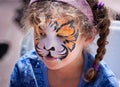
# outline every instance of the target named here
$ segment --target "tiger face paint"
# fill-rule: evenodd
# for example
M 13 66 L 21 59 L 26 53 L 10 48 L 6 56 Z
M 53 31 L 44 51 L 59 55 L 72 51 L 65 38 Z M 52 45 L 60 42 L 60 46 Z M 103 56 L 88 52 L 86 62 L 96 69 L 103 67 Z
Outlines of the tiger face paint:
M 51 18 L 46 19 L 45 23 L 40 22 L 39 19 L 35 18 L 34 21 L 35 19 L 34 28 L 34 40 L 35 48 L 37 53 L 43 61 L 44 62 L 46 63 L 51 62 L 51 63 L 54 62 L 54 63 L 58 60 L 65 61 L 63 60 L 67 58 L 69 60 L 68 55 L 72 52 L 73 52 L 76 47 L 76 42 L 78 38 L 79 34 L 77 27 L 76 28 L 74 20 L 62 19 L 49 19 Z
M 77 40 L 78 36 L 78 29 L 75 29 L 74 20 L 69 20 L 71 21 L 68 21 L 63 24 L 57 29 L 56 30 L 57 36 L 61 37 L 63 40 L 64 45 L 65 45 L 70 52 L 74 50 L 76 44 L 75 41 Z

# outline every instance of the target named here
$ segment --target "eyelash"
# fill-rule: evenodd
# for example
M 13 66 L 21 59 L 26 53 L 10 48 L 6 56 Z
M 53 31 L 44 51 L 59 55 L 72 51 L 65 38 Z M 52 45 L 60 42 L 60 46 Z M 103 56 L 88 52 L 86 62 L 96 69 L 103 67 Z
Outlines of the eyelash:
M 67 38 L 64 36 L 58 35 L 56 36 L 62 39 Z
M 39 40 L 40 40 L 46 37 L 46 34 L 44 33 L 39 33 L 39 35 L 34 39 Z
M 45 37 L 47 35 L 44 33 L 40 33 L 40 36 Z

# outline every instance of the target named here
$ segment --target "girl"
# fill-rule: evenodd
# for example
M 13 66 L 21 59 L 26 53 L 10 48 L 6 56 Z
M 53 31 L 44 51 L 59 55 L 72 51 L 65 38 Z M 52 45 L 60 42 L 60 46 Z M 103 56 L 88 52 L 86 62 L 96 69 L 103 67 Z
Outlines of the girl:
M 118 87 L 118 83 L 117 80 L 112 72 L 109 68 L 104 62 L 100 62 L 103 58 L 104 55 L 106 51 L 105 46 L 107 44 L 107 40 L 106 39 L 109 33 L 109 29 L 110 21 L 108 17 L 107 9 L 105 7 L 103 3 L 98 1 L 99 0 L 32 0 L 26 10 L 23 18 L 23 22 L 25 29 L 27 29 L 31 27 L 34 29 L 34 46 L 35 50 L 29 52 L 20 58 L 16 64 L 12 73 L 10 81 L 10 87 Z M 93 41 L 96 35 L 99 35 L 99 38 L 97 42 L 98 47 L 97 52 L 97 53 L 94 58 L 86 49 Z

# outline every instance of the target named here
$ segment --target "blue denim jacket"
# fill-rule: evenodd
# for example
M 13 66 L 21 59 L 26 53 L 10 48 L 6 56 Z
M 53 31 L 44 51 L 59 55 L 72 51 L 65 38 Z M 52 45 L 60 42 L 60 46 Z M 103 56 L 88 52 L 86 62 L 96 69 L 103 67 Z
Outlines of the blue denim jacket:
M 11 75 L 9 87 L 49 87 L 49 85 L 47 77 L 47 68 L 43 62 L 38 58 L 35 51 L 30 51 L 32 52 L 29 52 L 20 58 L 15 65 L 13 71 Z M 79 82 L 78 87 L 119 87 L 118 82 L 114 74 L 113 73 L 106 64 L 102 61 L 100 65 L 97 77 L 95 81 L 88 83 L 85 82 L 82 77 L 80 78 Z M 92 65 L 93 59 L 93 58 L 90 54 L 86 53 L 84 53 L 85 63 L 84 61 L 83 74 L 84 74 L 88 68 Z

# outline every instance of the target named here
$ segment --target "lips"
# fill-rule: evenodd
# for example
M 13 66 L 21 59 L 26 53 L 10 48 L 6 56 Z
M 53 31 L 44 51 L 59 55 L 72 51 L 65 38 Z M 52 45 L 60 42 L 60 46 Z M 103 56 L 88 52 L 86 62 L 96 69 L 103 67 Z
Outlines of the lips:
M 50 57 L 46 56 L 48 57 L 44 57 L 48 60 L 56 60 L 58 58 Z
M 47 56 L 45 58 L 49 60 L 55 60 L 58 59 L 52 56 L 51 55 L 50 51 Z

